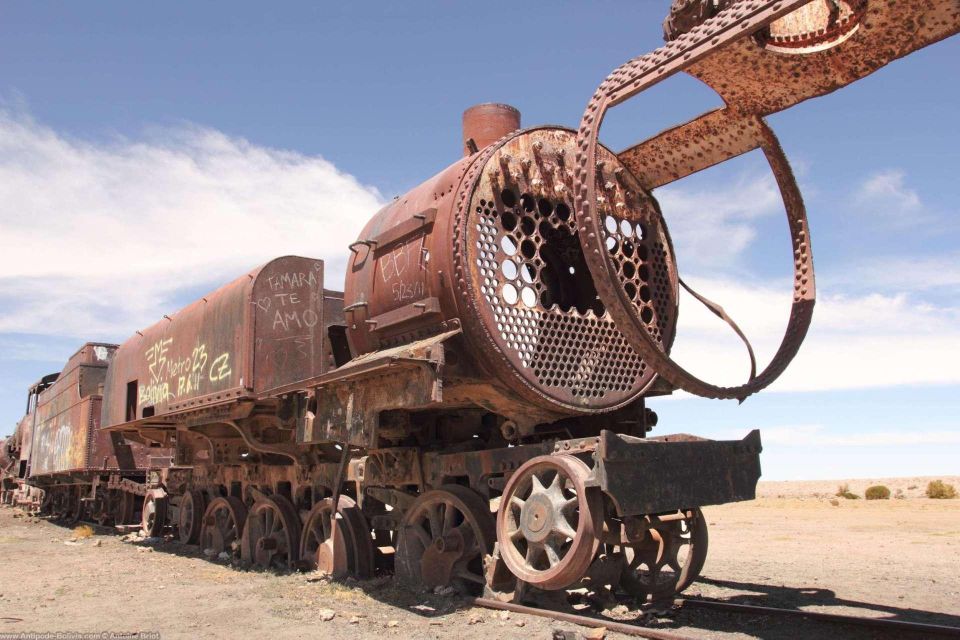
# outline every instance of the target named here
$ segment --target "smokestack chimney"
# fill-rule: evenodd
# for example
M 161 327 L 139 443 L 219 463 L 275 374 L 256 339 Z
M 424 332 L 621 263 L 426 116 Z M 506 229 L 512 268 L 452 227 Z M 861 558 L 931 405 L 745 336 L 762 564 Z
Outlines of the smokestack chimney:
M 521 116 L 519 110 L 509 105 L 496 103 L 485 103 L 471 106 L 463 113 L 462 126 L 464 149 L 464 155 L 468 156 L 482 149 L 507 134 L 519 129 L 521 125 Z

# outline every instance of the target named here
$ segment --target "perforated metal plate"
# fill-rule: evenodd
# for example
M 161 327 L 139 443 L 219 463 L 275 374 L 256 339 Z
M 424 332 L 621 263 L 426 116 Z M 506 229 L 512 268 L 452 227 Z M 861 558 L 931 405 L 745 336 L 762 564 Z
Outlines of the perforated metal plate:
M 526 383 L 555 402 L 584 409 L 607 409 L 635 399 L 653 380 L 654 375 L 624 339 L 598 297 L 578 239 L 572 216 L 572 178 L 567 169 L 574 139 L 572 132 L 558 129 L 538 129 L 510 139 L 491 155 L 478 179 L 470 201 L 464 248 L 472 281 L 476 283 L 477 304 L 490 338 L 516 373 Z M 661 348 L 669 350 L 676 321 L 677 281 L 671 243 L 656 203 L 606 149 L 597 183 L 606 204 L 606 248 L 617 264 L 620 283 Z

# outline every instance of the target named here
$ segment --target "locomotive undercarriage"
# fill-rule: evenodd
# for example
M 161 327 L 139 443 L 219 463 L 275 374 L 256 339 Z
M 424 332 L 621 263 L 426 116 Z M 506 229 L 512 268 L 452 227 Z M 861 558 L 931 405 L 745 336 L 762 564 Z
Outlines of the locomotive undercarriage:
M 59 474 L 30 479 L 29 483 L 21 483 L 4 490 L 0 503 L 13 506 L 69 523 L 90 522 L 103 526 L 128 526 L 139 522 L 144 497 L 147 491 L 147 473 L 136 472 L 70 473 Z
M 142 528 L 147 535 L 173 534 L 184 544 L 198 545 L 206 555 L 264 569 L 313 570 L 361 579 L 392 570 L 405 583 L 428 588 L 449 588 L 519 600 L 532 589 L 555 590 L 580 586 L 620 589 L 640 598 L 670 597 L 695 578 L 703 564 L 707 543 L 706 527 L 699 506 L 752 498 L 759 471 L 759 436 L 753 433 L 743 441 L 715 442 L 683 435 L 646 438 L 614 433 L 589 420 L 571 420 L 543 429 L 550 434 L 508 442 L 509 423 L 482 410 L 429 411 L 382 415 L 383 434 L 401 445 L 343 451 L 342 445 L 295 445 L 296 418 L 282 402 L 255 406 L 248 417 L 161 431 L 176 454 L 172 467 L 153 474 L 142 504 Z M 637 429 L 642 434 L 654 416 L 640 405 Z

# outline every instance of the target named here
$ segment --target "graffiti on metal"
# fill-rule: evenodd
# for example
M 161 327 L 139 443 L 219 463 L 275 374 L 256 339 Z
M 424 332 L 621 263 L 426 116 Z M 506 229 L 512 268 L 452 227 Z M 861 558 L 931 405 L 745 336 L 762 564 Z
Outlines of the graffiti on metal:
M 144 351 L 144 357 L 150 376 L 149 381 L 139 386 L 138 393 L 138 406 L 150 406 L 172 401 L 182 397 L 196 395 L 202 390 L 217 391 L 222 385 L 222 381 L 228 379 L 232 373 L 230 352 L 224 352 L 211 359 L 206 344 L 202 343 L 180 350 L 173 337 L 167 337 L 157 341 Z

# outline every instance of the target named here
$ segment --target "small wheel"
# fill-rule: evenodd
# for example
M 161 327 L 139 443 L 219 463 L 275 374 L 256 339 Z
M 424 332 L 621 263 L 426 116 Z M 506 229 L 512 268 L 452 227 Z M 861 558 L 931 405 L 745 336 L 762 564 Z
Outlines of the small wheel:
M 203 550 L 211 549 L 218 554 L 223 552 L 234 553 L 241 540 L 247 515 L 247 509 L 243 502 L 237 498 L 230 496 L 216 498 L 208 505 L 204 514 L 200 537 L 200 545 Z
M 109 509 L 114 525 L 121 525 L 131 523 L 134 519 L 134 502 L 135 498 L 133 494 L 122 490 L 111 490 L 109 496 Z
M 584 483 L 590 472 L 589 467 L 576 457 L 565 456 L 539 456 L 528 461 L 515 471 L 504 488 L 497 520 L 497 536 L 503 560 L 514 575 L 530 585 L 545 590 L 563 589 L 583 577 L 600 544 L 596 534 L 602 521 L 602 493 L 587 490 Z
M 332 517 L 332 498 L 318 501 L 311 510 L 302 531 L 300 549 L 301 564 L 311 570 L 318 570 L 336 577 L 352 576 L 358 579 L 366 579 L 372 576 L 374 564 L 374 550 L 367 521 L 356 504 L 349 496 L 340 496 L 336 517 Z
M 203 518 L 206 507 L 206 498 L 202 491 L 195 490 L 187 490 L 181 498 L 178 515 L 178 537 L 181 543 L 195 546 L 199 541 Z
M 263 569 L 294 569 L 299 558 L 301 526 L 298 514 L 292 504 L 284 496 L 276 495 L 256 502 L 248 513 L 241 543 L 241 556 L 243 560 Z
M 648 530 L 644 539 L 637 543 L 619 545 L 618 549 L 625 554 L 626 566 L 621 576 L 620 586 L 629 594 L 643 600 L 659 600 L 672 597 L 685 589 L 699 576 L 706 558 L 708 543 L 707 524 L 700 509 L 693 509 L 693 518 L 663 522 Z
M 448 485 L 427 492 L 418 497 L 404 515 L 398 537 L 395 564 L 398 577 L 406 583 L 433 588 L 439 586 L 456 586 L 464 591 L 480 592 L 485 582 L 483 564 L 484 556 L 492 552 L 495 537 L 495 527 L 488 502 L 473 491 L 458 485 Z
M 155 489 L 148 492 L 144 499 L 143 506 L 141 512 L 141 530 L 144 535 L 148 537 L 160 537 L 166 524 L 167 516 L 168 499 L 165 492 L 161 489 Z

